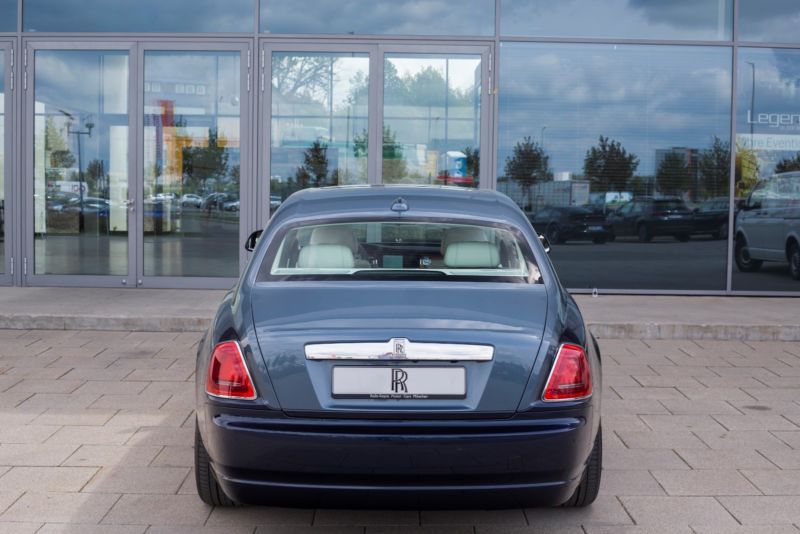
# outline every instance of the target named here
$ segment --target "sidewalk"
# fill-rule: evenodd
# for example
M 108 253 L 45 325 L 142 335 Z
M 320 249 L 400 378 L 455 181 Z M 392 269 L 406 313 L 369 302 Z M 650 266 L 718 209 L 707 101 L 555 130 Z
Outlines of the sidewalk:
M 655 339 L 777 340 L 800 341 L 800 298 L 632 296 L 624 295 L 577 295 L 577 299 L 587 322 L 596 336 L 603 339 L 626 338 Z M 225 292 L 217 290 L 188 290 L 65 288 L 44 288 L 0 287 L 0 329 L 99 330 L 118 330 L 164 332 L 192 332 L 205 330 Z

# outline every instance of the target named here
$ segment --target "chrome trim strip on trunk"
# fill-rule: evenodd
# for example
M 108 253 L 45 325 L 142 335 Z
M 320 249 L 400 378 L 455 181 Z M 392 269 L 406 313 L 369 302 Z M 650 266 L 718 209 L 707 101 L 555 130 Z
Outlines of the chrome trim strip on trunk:
M 489 361 L 493 359 L 494 347 L 490 345 L 412 342 L 404 338 L 393 338 L 386 342 L 359 342 L 308 344 L 304 347 L 307 360 L 399 360 L 422 361 Z

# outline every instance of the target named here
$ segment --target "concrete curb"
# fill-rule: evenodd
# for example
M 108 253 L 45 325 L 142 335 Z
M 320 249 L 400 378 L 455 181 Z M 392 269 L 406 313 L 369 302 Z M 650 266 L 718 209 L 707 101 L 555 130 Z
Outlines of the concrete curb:
M 757 341 L 800 341 L 800 325 L 747 325 L 713 324 L 649 323 L 605 323 L 589 322 L 590 329 L 598 339 L 691 339 Z M 150 316 L 146 317 L 51 314 L 0 314 L 0 329 L 92 330 L 115 331 L 164 332 L 201 332 L 206 330 L 211 322 L 209 317 L 200 317 Z
M 598 339 L 693 339 L 747 341 L 800 341 L 800 325 L 740 325 L 718 324 L 632 323 L 589 323 L 589 328 Z

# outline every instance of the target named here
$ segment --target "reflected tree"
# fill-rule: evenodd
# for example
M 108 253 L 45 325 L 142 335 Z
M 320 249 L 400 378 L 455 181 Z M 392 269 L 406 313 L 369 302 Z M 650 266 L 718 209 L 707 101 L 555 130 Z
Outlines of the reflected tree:
M 799 153 L 792 158 L 786 158 L 782 159 L 776 164 L 774 173 L 782 173 L 787 172 L 800 171 L 800 153 Z
M 505 164 L 504 175 L 507 179 L 518 184 L 527 200 L 526 205 L 522 208 L 526 211 L 531 211 L 531 189 L 536 183 L 546 181 L 552 178 L 549 168 L 549 157 L 539 143 L 533 140 L 529 135 L 516 143 L 511 156 L 507 157 Z
M 466 157 L 466 172 L 468 176 L 472 176 L 476 181 L 479 177 L 480 163 L 480 155 L 479 150 L 471 147 L 467 147 L 462 150 Z
M 659 191 L 663 194 L 668 195 L 678 196 L 687 191 L 691 185 L 691 174 L 684 155 L 676 152 L 668 152 L 659 165 L 657 171 L 656 179 Z
M 759 173 L 759 162 L 756 153 L 751 149 L 746 148 L 737 144 L 736 150 L 735 171 L 735 182 L 736 188 L 735 193 L 736 197 L 741 197 L 747 195 L 753 188 L 758 181 Z
M 382 150 L 382 173 L 384 181 L 393 182 L 397 182 L 406 177 L 408 173 L 407 166 L 402 145 L 396 139 L 396 134 L 388 125 L 384 125 L 383 129 Z M 368 133 L 365 129 L 360 135 L 355 136 L 353 146 L 353 151 L 356 158 L 366 158 L 368 147 Z
M 336 71 L 335 67 L 337 58 L 326 55 L 302 55 L 288 54 L 275 57 L 272 67 L 272 80 L 273 90 L 279 95 L 297 100 L 310 101 L 317 101 L 326 100 L 331 79 Z
M 598 192 L 619 191 L 624 191 L 639 165 L 639 160 L 636 155 L 627 153 L 620 143 L 600 135 L 598 145 L 590 148 L 586 153 L 584 161 L 584 174 L 594 185 L 593 190 Z
M 316 187 L 320 187 L 328 185 L 328 171 L 329 163 L 327 153 L 328 145 L 317 140 L 305 150 L 303 165 L 298 168 L 295 174 L 296 183 L 299 188 Z
M 206 146 L 190 146 L 182 148 L 183 164 L 183 179 L 185 191 L 206 191 L 209 187 L 209 182 L 213 180 L 216 186 L 215 190 L 220 191 L 228 175 L 229 152 L 227 146 L 227 141 L 224 136 L 220 136 L 216 128 L 211 128 L 209 132 Z
M 50 154 L 50 168 L 70 168 L 75 165 L 76 159 L 69 149 L 68 143 L 62 133 L 56 125 L 53 117 L 47 117 L 45 124 L 45 151 Z
M 715 197 L 727 194 L 729 185 L 730 167 L 730 143 L 722 141 L 719 137 L 715 136 L 711 148 L 702 152 L 699 158 L 698 165 L 698 173 L 701 180 L 701 186 L 704 192 L 707 197 Z

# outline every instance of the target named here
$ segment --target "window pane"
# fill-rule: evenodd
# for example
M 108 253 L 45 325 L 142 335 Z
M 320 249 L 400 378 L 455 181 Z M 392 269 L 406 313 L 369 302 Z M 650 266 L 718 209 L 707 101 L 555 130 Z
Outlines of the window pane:
M 303 188 L 367 183 L 369 63 L 368 54 L 349 54 L 294 52 L 275 52 L 272 57 L 271 156 L 270 206 L 272 212 L 292 193 Z
M 477 187 L 479 183 L 481 68 L 481 56 L 473 55 L 386 54 L 384 65 L 384 87 L 382 173 L 384 183 L 413 183 Z
M 699 40 L 727 40 L 731 39 L 732 15 L 732 0 L 559 0 L 502 0 L 501 15 L 501 35 L 597 38 L 676 39 Z
M 494 35 L 495 0 L 462 0 L 455 6 L 451 0 L 352 0 L 341 2 L 332 2 L 328 0 L 297 0 L 290 2 L 283 0 L 261 0 L 260 26 L 262 32 L 289 34 L 357 34 L 376 35 L 381 34 L 404 35 Z
M 0 32 L 17 32 L 17 0 L 0 0 Z
M 571 288 L 725 290 L 728 219 L 731 53 L 728 48 L 664 46 L 502 43 L 497 189 L 509 195 L 526 211 L 538 232 L 547 234 L 553 245 L 551 256 L 565 285 Z
M 738 40 L 784 43 L 800 43 L 800 35 L 797 30 L 800 19 L 800 4 L 792 0 L 739 0 Z
M 797 108 L 797 92 L 800 87 L 800 50 L 740 48 L 738 57 L 736 163 L 736 237 L 734 249 L 733 289 L 760 291 L 800 291 L 800 163 L 800 115 Z
M 35 32 L 207 32 L 252 32 L 254 27 L 253 0 L 227 0 L 223 2 L 211 0 L 24 0 L 23 23 L 24 31 Z
M 149 51 L 145 53 L 144 78 L 144 271 L 146 276 L 188 276 L 233 277 L 238 276 L 241 142 L 240 119 L 240 52 Z
M 35 56 L 34 96 L 34 218 L 35 274 L 76 275 L 128 275 L 128 140 L 129 125 L 128 106 L 128 53 L 124 51 L 75 51 L 37 50 Z

